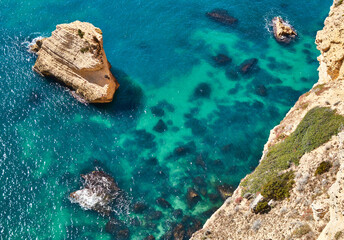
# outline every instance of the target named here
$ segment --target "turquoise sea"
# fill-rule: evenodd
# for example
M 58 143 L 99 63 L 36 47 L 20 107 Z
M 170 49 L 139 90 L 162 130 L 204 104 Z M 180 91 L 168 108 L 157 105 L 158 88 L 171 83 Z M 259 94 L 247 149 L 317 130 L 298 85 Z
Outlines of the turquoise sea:
M 95 0 L 91 1 L 71 0 L 0 0 L 0 230 L 0 239 L 116 239 L 105 227 L 111 218 L 118 219 L 130 230 L 131 239 L 142 239 L 150 234 L 159 239 L 177 223 L 182 221 L 181 210 L 184 217 L 183 224 L 193 224 L 197 219 L 204 223 L 214 209 L 223 203 L 216 190 L 219 185 L 236 187 L 241 179 L 256 167 L 271 129 L 281 121 L 293 103 L 317 81 L 318 53 L 314 43 L 316 31 L 321 29 L 332 2 L 328 0 L 256 0 L 173 0 Z M 106 54 L 112 66 L 112 71 L 121 85 L 112 104 L 86 105 L 75 100 L 67 89 L 52 81 L 42 78 L 31 70 L 36 57 L 27 51 L 28 44 L 38 36 L 49 37 L 56 25 L 76 20 L 87 21 L 102 29 Z M 114 203 L 112 216 L 102 216 L 70 202 L 68 195 L 82 186 L 80 175 L 96 169 L 101 169 L 113 176 L 124 195 Z M 288 46 L 277 44 L 271 33 L 270 19 L 279 14 L 295 26 L 299 34 L 297 41 Z M 217 8 L 225 9 L 239 21 L 236 26 L 228 27 L 210 20 L 205 13 Z M 258 58 L 257 68 L 249 74 L 238 73 L 238 67 L 244 60 Z M 185 198 L 188 187 L 193 187 L 203 198 L 196 206 L 189 207 Z M 218 54 L 225 54 L 233 60 L 226 66 L 218 66 L 212 58 Z M 132 205 L 137 202 L 147 203 L 148 209 L 141 214 L 134 214 Z M 171 204 L 172 208 L 163 208 L 156 203 L 158 197 L 163 197 Z

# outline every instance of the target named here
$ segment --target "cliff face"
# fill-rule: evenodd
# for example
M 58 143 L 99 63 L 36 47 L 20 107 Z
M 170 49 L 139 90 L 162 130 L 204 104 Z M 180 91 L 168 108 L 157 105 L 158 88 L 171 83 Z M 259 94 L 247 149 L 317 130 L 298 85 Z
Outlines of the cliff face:
M 57 26 L 51 37 L 40 40 L 37 43 L 32 49 L 37 52 L 38 57 L 33 68 L 34 70 L 44 76 L 53 77 L 62 82 L 69 87 L 77 91 L 75 92 L 88 102 L 97 103 L 111 102 L 115 91 L 120 86 L 110 71 L 110 65 L 106 57 L 103 47 L 103 41 L 101 29 L 95 27 L 89 23 L 76 21 L 69 24 L 62 24 Z
M 276 176 L 281 177 L 283 173 L 293 172 L 293 184 L 288 197 L 282 200 L 274 200 L 268 199 L 269 212 L 264 214 L 253 214 L 256 205 L 263 197 L 259 193 L 262 188 L 257 191 L 249 191 L 254 189 L 254 181 L 262 170 L 262 166 L 277 152 L 271 153 L 279 146 L 285 146 L 290 138 L 296 139 L 296 134 L 304 140 L 306 135 L 311 131 L 308 127 L 306 132 L 298 131 L 308 118 L 312 109 L 324 109 L 335 114 L 334 122 L 341 120 L 344 113 L 344 13 L 344 3 L 340 0 L 336 0 L 331 8 L 329 15 L 325 22 L 325 28 L 317 34 L 316 43 L 321 53 L 318 59 L 320 63 L 319 69 L 319 80 L 310 91 L 302 95 L 280 124 L 271 130 L 268 141 L 264 147 L 263 155 L 260 164 L 255 171 L 243 179 L 231 198 L 227 199 L 223 205 L 205 224 L 201 230 L 195 233 L 191 240 L 222 239 L 319 239 L 344 239 L 344 134 L 343 127 L 337 128 L 334 135 L 323 130 L 315 131 L 314 139 L 318 141 L 318 137 L 328 135 L 326 140 L 312 149 L 304 152 L 296 162 L 290 161 L 286 166 L 282 166 Z M 329 168 L 319 174 L 322 162 L 329 163 Z M 312 145 L 312 139 L 308 136 L 308 141 L 304 145 Z M 303 143 L 292 151 L 298 153 Z M 266 176 L 262 173 L 259 177 L 263 182 Z M 321 119 L 321 116 L 313 119 Z

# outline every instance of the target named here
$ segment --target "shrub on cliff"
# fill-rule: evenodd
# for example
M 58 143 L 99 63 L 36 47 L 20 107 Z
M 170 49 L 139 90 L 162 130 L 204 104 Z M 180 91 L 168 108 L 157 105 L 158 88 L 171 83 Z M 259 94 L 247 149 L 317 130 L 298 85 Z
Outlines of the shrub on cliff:
M 292 188 L 294 183 L 294 173 L 291 171 L 288 172 L 283 174 L 279 176 L 277 176 L 273 178 L 265 184 L 263 185 L 261 193 L 263 197 L 270 200 L 270 199 L 277 200 L 282 200 L 289 197 L 290 195 L 290 191 Z
M 294 237 L 299 238 L 309 233 L 310 231 L 311 233 L 311 229 L 309 225 L 307 224 L 303 224 L 305 225 L 302 225 L 294 230 L 292 234 Z
M 304 154 L 313 150 L 330 140 L 331 136 L 338 134 L 339 130 L 344 123 L 344 117 L 335 113 L 335 111 L 325 107 L 317 107 L 312 109 L 307 113 L 294 132 L 283 141 L 270 147 L 268 152 L 265 157 L 260 163 L 254 172 L 248 176 L 246 178 L 241 184 L 244 189 L 243 194 L 247 192 L 256 192 L 260 191 L 263 185 L 276 177 L 279 172 L 289 168 L 292 163 L 297 165 L 300 159 Z
M 332 167 L 332 163 L 328 161 L 322 161 L 317 168 L 315 172 L 315 176 L 320 175 L 324 173 L 330 171 L 328 170 Z
M 254 213 L 256 214 L 260 213 L 258 214 L 263 214 L 267 213 L 271 210 L 271 206 L 269 206 L 268 201 L 262 201 L 260 202 L 259 202 L 253 210 Z

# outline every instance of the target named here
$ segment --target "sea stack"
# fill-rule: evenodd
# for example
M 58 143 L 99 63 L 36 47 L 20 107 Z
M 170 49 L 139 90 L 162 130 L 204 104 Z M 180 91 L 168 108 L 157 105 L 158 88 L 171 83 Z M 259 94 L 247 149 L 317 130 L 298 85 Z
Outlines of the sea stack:
M 104 103 L 111 102 L 114 94 L 119 85 L 115 78 L 110 71 L 111 66 L 106 57 L 103 47 L 103 40 L 102 31 L 91 24 L 86 22 L 77 21 L 67 24 L 61 24 L 56 26 L 56 30 L 52 32 L 51 37 L 39 40 L 31 48 L 38 56 L 33 69 L 41 75 L 47 77 L 51 77 L 61 82 L 73 90 L 86 101 L 90 103 Z
M 272 20 L 273 26 L 273 30 L 275 39 L 279 42 L 289 44 L 292 40 L 296 38 L 297 34 L 293 27 L 288 23 L 285 21 L 280 17 L 276 17 Z

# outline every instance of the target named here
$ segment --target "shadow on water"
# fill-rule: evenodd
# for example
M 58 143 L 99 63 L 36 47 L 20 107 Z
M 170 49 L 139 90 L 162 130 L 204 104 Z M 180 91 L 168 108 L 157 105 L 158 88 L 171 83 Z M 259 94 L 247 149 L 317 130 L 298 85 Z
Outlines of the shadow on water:
M 116 78 L 120 85 L 115 94 L 112 102 L 107 104 L 93 104 L 96 108 L 107 113 L 114 115 L 130 114 L 131 115 L 136 116 L 140 113 L 145 101 L 144 94 L 142 88 L 129 77 L 124 71 L 117 69 L 112 68 L 112 73 Z

